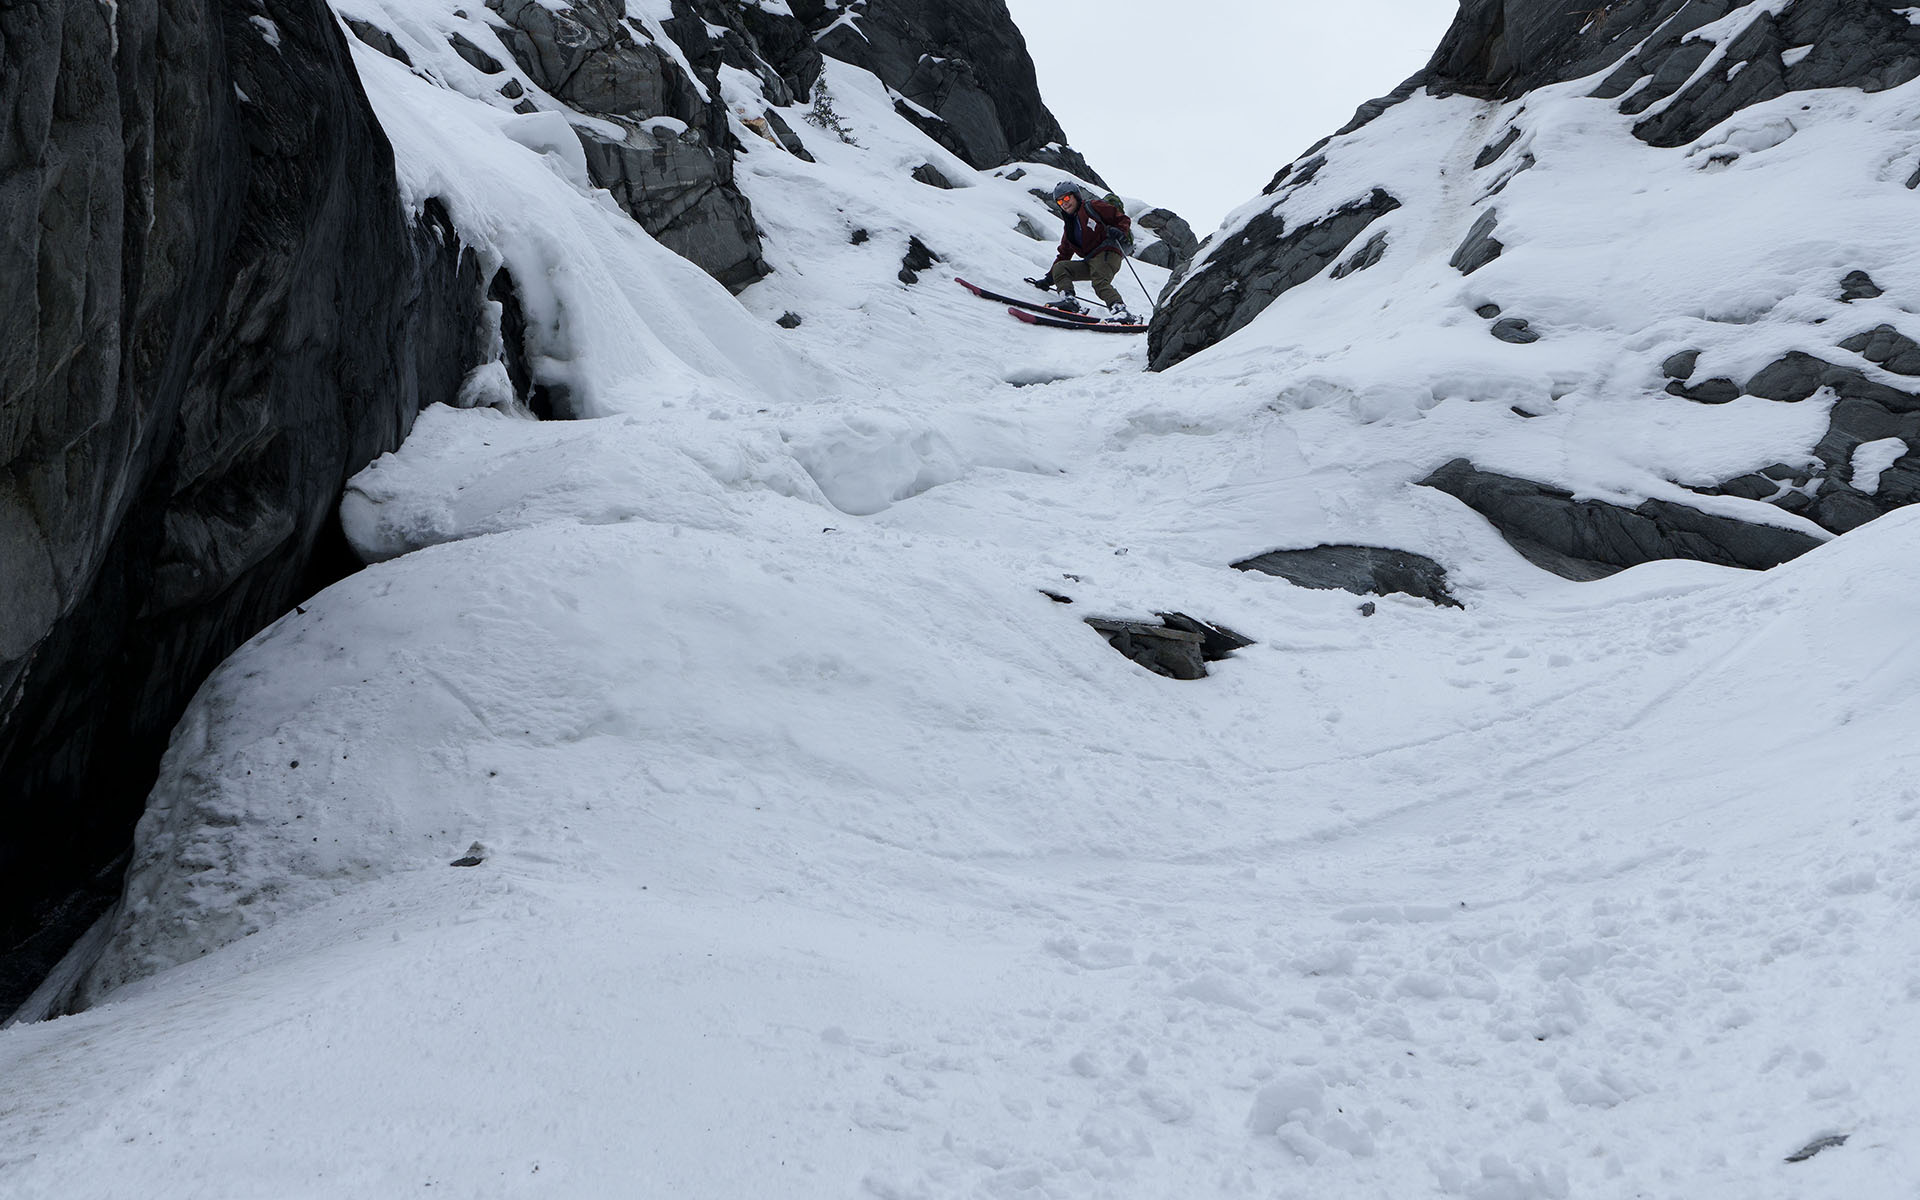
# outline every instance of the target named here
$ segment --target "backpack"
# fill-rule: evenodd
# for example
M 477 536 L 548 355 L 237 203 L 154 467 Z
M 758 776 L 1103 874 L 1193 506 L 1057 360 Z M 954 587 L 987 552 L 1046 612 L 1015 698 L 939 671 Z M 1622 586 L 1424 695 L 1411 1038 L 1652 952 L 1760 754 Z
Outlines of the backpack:
M 1123 248 L 1130 249 L 1134 246 L 1134 237 L 1131 227 L 1131 219 L 1126 212 L 1123 200 L 1115 193 L 1109 192 L 1101 198 L 1101 202 L 1109 206 L 1119 214 L 1121 221 L 1111 227 L 1118 231 L 1115 239 Z

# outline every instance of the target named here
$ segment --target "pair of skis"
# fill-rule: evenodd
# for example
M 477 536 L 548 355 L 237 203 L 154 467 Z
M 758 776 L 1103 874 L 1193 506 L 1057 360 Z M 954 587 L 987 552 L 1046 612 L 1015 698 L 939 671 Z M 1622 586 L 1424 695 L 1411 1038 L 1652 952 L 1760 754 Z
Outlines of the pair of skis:
M 1095 332 L 1136 334 L 1148 332 L 1149 326 L 1143 323 L 1120 323 L 1082 314 L 1073 314 L 1057 308 L 996 293 L 979 287 L 960 277 L 954 281 L 981 298 L 1008 305 L 1009 315 L 1030 325 Z

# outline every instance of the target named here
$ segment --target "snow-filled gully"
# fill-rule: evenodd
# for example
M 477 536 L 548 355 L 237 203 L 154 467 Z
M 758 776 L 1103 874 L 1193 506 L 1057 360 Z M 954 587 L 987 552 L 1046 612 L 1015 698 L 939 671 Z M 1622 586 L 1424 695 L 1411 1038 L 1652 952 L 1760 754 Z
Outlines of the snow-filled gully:
M 543 425 L 497 409 L 428 411 L 407 444 L 353 481 L 343 515 L 373 565 L 259 635 L 206 684 L 162 768 L 122 914 L 72 1016 L 0 1032 L 0 1192 L 8 1196 L 1111 1197 L 1895 1197 L 1920 1180 L 1920 797 L 1910 745 L 1920 653 L 1910 620 L 1920 519 L 1898 512 L 1764 575 L 1670 561 L 1577 586 L 1535 569 L 1460 504 L 1410 481 L 1460 452 L 1601 492 L 1647 475 L 1741 469 L 1820 419 L 1814 405 L 1718 409 L 1730 437 L 1687 441 L 1699 409 L 1657 406 L 1595 363 L 1621 352 L 1595 329 L 1656 343 L 1662 280 L 1643 277 L 1638 300 L 1497 264 L 1463 282 L 1422 207 L 1393 214 L 1405 261 L 1288 295 L 1231 342 L 1168 373 L 1146 374 L 1141 342 L 1028 329 L 944 279 L 1019 280 L 1052 252 L 1012 231 L 1033 183 L 974 172 L 948 192 L 887 168 L 932 154 L 870 75 L 829 64 L 833 100 L 859 147 L 795 121 L 817 164 L 751 138 L 741 164 L 776 273 L 735 302 L 496 127 L 498 114 L 363 54 L 362 73 L 419 194 L 454 194 L 456 218 L 511 256 L 562 222 L 581 231 L 551 271 L 558 311 L 604 301 L 576 333 L 578 382 L 600 418 Z M 1265 551 L 1331 543 L 1402 547 L 1438 558 L 1466 608 L 1302 588 L 1229 565 Z M 1084 617 L 1145 621 L 1172 610 L 1223 624 L 1254 640 L 1196 682 L 1165 680 L 1113 653 Z M 1538 181 L 1568 167 L 1546 150 L 1503 196 L 1503 236 L 1527 237 L 1564 198 Z M 1416 100 L 1363 136 L 1451 147 L 1462 101 Z M 1557 335 L 1535 348 L 1495 343 L 1471 312 L 1488 287 Z M 911 288 L 896 278 L 909 235 L 945 258 Z M 1646 265 L 1565 259 L 1617 283 Z

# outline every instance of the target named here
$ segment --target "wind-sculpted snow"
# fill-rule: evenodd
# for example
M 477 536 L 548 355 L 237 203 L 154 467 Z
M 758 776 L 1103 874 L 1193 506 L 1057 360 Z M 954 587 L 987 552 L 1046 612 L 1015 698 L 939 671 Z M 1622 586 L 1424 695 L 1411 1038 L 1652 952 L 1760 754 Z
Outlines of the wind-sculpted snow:
M 403 197 L 414 203 L 440 197 L 462 239 L 489 259 L 488 275 L 499 265 L 509 270 L 525 320 L 523 352 L 539 385 L 560 398 L 558 416 L 585 416 L 617 411 L 635 390 L 746 389 L 769 396 L 787 396 L 817 385 L 820 376 L 777 344 L 773 332 L 751 318 L 692 263 L 651 239 L 590 182 L 572 127 L 556 112 L 514 113 L 422 79 L 364 46 L 355 53 L 369 95 L 395 143 Z M 486 397 L 510 407 L 510 394 Z
M 686 1195 L 735 1196 L 799 1169 L 791 1195 L 964 1195 L 1029 1185 L 1075 1196 L 1218 1194 L 1285 1179 L 1323 1195 L 1564 1196 L 1666 1184 L 1703 1196 L 1885 1194 L 1915 1166 L 1903 1132 L 1912 1118 L 1920 796 L 1888 733 L 1914 720 L 1915 641 L 1903 632 L 1920 524 L 1903 513 L 1766 577 L 1675 566 L 1538 601 L 1479 597 L 1480 621 L 1412 600 L 1359 619 L 1347 598 L 1132 555 L 1100 565 L 929 534 L 973 505 L 910 523 L 821 530 L 804 507 L 768 507 L 744 534 L 651 524 L 534 528 L 412 554 L 354 578 L 259 639 L 203 692 L 156 793 L 126 927 L 93 976 L 96 988 L 259 932 L 88 1014 L 0 1039 L 19 1102 L 0 1121 L 0 1147 L 35 1127 L 36 1157 L 9 1166 L 24 1195 L 150 1174 L 140 1144 L 116 1140 L 73 1160 L 81 1129 L 159 1117 L 220 1130 L 157 1194 L 245 1195 L 353 1168 L 361 1187 L 473 1188 L 508 1171 L 518 1192 L 615 1189 L 635 1174 Z M 1076 565 L 1081 601 L 1116 606 L 1178 586 L 1266 637 L 1197 691 L 1136 672 L 1030 586 Z M 1792 1176 L 1781 1158 L 1824 1133 L 1851 1133 L 1849 1153 Z M 780 1145 L 721 1153 L 750 1128 Z M 163 1082 L 178 1058 L 193 1062 L 191 1089 Z M 1754 682 L 1797 680 L 1791 703 Z M 447 868 L 479 842 L 480 868 Z

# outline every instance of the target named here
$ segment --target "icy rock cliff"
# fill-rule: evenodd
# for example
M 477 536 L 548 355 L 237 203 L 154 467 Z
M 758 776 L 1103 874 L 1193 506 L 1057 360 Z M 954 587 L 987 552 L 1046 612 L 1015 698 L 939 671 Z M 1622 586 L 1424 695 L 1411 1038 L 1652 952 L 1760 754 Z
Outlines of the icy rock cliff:
M 401 439 L 422 404 L 453 397 L 463 371 L 484 354 L 478 272 L 437 210 L 409 219 L 397 196 L 391 152 L 362 94 L 332 11 L 313 0 L 234 6 L 203 0 L 74 1 L 7 9 L 0 46 L 0 274 L 13 288 L 0 316 L 0 1013 L 83 925 L 104 895 L 170 728 L 203 677 L 241 641 L 333 574 L 326 527 L 345 478 Z
M 1910 291 L 1911 241 L 1896 213 L 1920 179 L 1920 159 L 1907 133 L 1920 61 L 1920 30 L 1904 11 L 1847 0 L 1629 0 L 1578 11 L 1536 0 L 1468 0 L 1426 69 L 1278 173 L 1262 197 L 1233 215 L 1164 300 L 1150 339 L 1152 367 L 1164 370 L 1246 328 L 1289 293 L 1314 283 L 1316 304 L 1335 304 L 1363 273 L 1421 271 L 1487 324 L 1446 316 L 1447 338 L 1497 338 L 1511 363 L 1550 366 L 1539 395 L 1515 408 L 1526 418 L 1571 410 L 1571 401 L 1752 406 L 1757 400 L 1830 406 L 1824 437 L 1771 445 L 1774 464 L 1728 478 L 1675 477 L 1649 455 L 1635 465 L 1642 477 L 1599 490 L 1518 477 L 1440 453 L 1426 482 L 1473 506 L 1541 566 L 1581 579 L 1655 559 L 1684 557 L 1763 569 L 1920 497 L 1920 369 L 1912 324 L 1889 291 Z M 1661 476 L 1704 498 L 1757 500 L 1794 519 L 1707 512 L 1653 496 L 1647 476 Z M 1382 152 L 1414 135 L 1454 146 L 1417 164 Z M 1539 342 L 1587 340 L 1579 363 Z M 1511 311 L 1514 294 L 1539 295 L 1528 311 Z M 1732 417 L 1718 436 L 1740 439 Z

